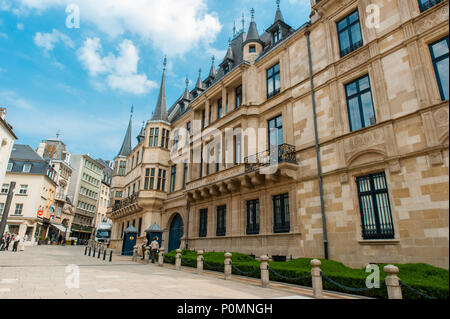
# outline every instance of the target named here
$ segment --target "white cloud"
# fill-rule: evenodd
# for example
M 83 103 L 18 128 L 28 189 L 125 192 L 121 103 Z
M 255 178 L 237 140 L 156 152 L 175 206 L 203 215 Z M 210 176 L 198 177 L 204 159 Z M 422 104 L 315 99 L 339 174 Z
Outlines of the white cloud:
M 99 38 L 87 38 L 82 46 L 78 51 L 78 57 L 82 64 L 92 77 L 105 76 L 106 83 L 110 88 L 120 90 L 124 92 L 135 94 L 144 94 L 149 92 L 153 88 L 157 87 L 157 83 L 147 79 L 146 74 L 138 74 L 139 52 L 131 40 L 124 40 L 119 44 L 117 56 L 110 52 L 110 53 L 102 57 L 102 46 Z M 95 80 L 95 85 L 98 89 L 103 87 Z
M 57 43 L 62 42 L 67 46 L 71 48 L 74 48 L 74 42 L 66 35 L 55 29 L 53 29 L 52 33 L 44 33 L 38 32 L 35 34 L 34 41 L 37 46 L 44 48 L 45 52 L 52 51 Z
M 216 14 L 208 12 L 207 0 L 135 0 L 131 1 L 117 0 L 79 0 L 75 3 L 80 7 L 81 28 L 85 22 L 93 23 L 103 32 L 114 38 L 123 35 L 127 32 L 138 36 L 143 40 L 151 44 L 156 48 L 166 53 L 170 56 L 182 55 L 193 48 L 200 46 L 207 46 L 215 41 L 217 34 L 221 31 L 222 27 Z M 63 7 L 74 0 L 6 0 L 6 6 L 10 6 L 12 11 L 26 12 L 32 10 L 41 12 L 53 7 Z
M 0 99 L 5 106 L 7 107 L 24 109 L 25 110 L 29 110 L 33 109 L 32 103 L 22 98 L 16 93 L 12 91 L 0 91 Z

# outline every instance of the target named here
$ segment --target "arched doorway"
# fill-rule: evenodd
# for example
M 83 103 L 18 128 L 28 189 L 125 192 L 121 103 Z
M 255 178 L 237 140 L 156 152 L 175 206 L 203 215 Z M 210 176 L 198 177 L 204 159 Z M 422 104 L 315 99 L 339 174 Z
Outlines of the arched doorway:
M 183 222 L 181 216 L 177 213 L 173 218 L 170 226 L 169 239 L 168 251 L 170 252 L 171 251 L 179 248 L 181 243 L 181 238 L 184 234 L 183 229 Z

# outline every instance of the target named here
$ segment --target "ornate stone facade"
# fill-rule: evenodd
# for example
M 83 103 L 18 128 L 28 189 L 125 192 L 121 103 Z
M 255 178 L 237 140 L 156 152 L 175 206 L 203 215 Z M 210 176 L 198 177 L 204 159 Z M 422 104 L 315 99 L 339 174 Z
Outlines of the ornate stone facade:
M 184 111 L 176 111 L 186 106 L 180 99 L 168 112 L 168 120 L 148 121 L 143 130 L 143 137 L 129 154 L 116 159 L 116 175 L 112 181 L 113 200 L 119 201 L 136 191 L 138 200 L 126 207 L 109 211 L 114 222 L 112 247 L 121 248 L 121 232 L 131 223 L 140 224 L 140 239 L 144 236 L 143 230 L 155 222 L 164 230 L 162 241 L 164 249 L 171 248 L 171 223 L 177 214 L 181 216 L 183 224 L 180 246 L 211 251 L 237 251 L 249 254 L 292 257 L 324 257 L 324 234 L 319 187 L 307 35 L 310 37 L 313 81 L 323 186 L 323 198 L 328 244 L 328 258 L 359 267 L 373 262 L 388 263 L 423 262 L 445 268 L 449 267 L 448 134 L 448 100 L 442 100 L 430 54 L 429 44 L 448 36 L 448 1 L 444 1 L 421 13 L 417 0 L 370 1 L 380 9 L 380 25 L 376 28 L 367 28 L 367 0 L 312 0 L 312 22 L 293 31 L 280 22 L 286 33 L 278 43 L 271 45 L 265 32 L 259 39 L 240 42 L 242 61 L 225 71 L 208 87 L 194 89 Z M 208 153 L 213 157 L 219 154 L 222 160 L 218 165 L 190 160 L 186 176 L 183 163 L 177 160 L 209 145 L 213 128 L 225 134 L 226 129 L 268 129 L 270 120 L 281 115 L 283 143 L 294 146 L 296 162 L 279 162 L 276 168 L 262 167 L 255 170 L 246 170 L 245 159 L 270 148 L 266 134 L 243 138 L 237 162 L 235 137 L 228 145 L 226 137 L 221 137 L 221 153 Z M 368 239 L 363 236 L 362 208 L 357 185 L 358 178 L 384 172 L 394 237 L 381 239 Z M 369 76 L 375 120 L 364 128 L 351 132 L 345 86 L 365 75 Z M 359 14 L 363 44 L 341 58 L 336 24 L 356 10 Z M 191 122 L 189 149 L 171 155 L 168 147 L 149 146 L 158 127 L 160 143 L 163 129 L 170 132 L 170 150 L 178 141 L 177 133 Z M 280 194 L 287 194 L 289 230 L 278 232 L 274 213 L 276 200 Z M 268 98 L 267 72 L 278 63 L 280 71 L 280 91 Z M 248 230 L 248 202 L 259 199 L 258 231 L 250 234 Z M 149 190 L 147 186 L 152 168 L 156 169 L 153 182 L 157 183 L 159 168 L 166 171 L 165 188 Z M 233 51 L 240 36 L 245 39 L 246 33 L 236 35 L 230 47 Z M 206 226 L 201 224 L 201 212 L 207 212 Z M 225 220 L 219 213 L 221 206 L 226 206 Z M 173 189 L 171 179 L 172 166 L 176 172 Z M 128 164 L 119 175 L 120 161 Z M 219 229 L 226 232 L 218 237 Z

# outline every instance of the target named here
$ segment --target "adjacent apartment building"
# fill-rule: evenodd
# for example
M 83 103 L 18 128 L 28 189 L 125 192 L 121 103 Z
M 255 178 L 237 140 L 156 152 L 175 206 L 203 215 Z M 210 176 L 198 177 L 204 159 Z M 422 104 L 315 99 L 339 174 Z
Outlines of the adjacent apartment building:
M 69 198 L 73 198 L 74 214 L 71 230 L 71 236 L 83 241 L 91 239 L 94 230 L 97 208 L 97 204 L 101 189 L 102 173 L 104 167 L 99 163 L 88 155 L 72 154 L 71 157 L 72 175 L 68 189 L 68 194 Z
M 58 176 L 57 187 L 55 195 L 55 211 L 54 216 L 55 223 L 50 231 L 54 238 L 59 238 L 59 234 L 67 240 L 70 236 L 71 225 L 74 217 L 74 208 L 72 204 L 72 200 L 68 195 L 68 189 L 72 173 L 72 169 L 70 163 L 71 154 L 67 149 L 66 144 L 60 140 L 59 137 L 44 140 L 40 143 L 37 152 L 42 157 L 49 162 L 53 169 L 57 172 Z
M 12 126 L 5 120 L 7 112 L 6 108 L 0 106 L 0 184 L 3 184 L 4 178 L 6 173 L 7 167 L 12 149 L 14 143 L 17 138 L 18 137 L 14 134 Z
M 111 246 L 121 249 L 124 228 L 131 224 L 139 225 L 138 241 L 145 237 L 144 230 L 155 222 L 163 229 L 163 247 L 170 250 L 182 247 L 212 251 L 234 251 L 257 255 L 267 254 L 277 260 L 300 257 L 326 257 L 357 268 L 372 263 L 395 263 L 422 262 L 445 268 L 449 267 L 449 149 L 448 145 L 449 117 L 449 1 L 405 0 L 312 0 L 310 20 L 295 30 L 285 20 L 278 4 L 273 24 L 259 33 L 253 12 L 248 30 L 235 33 L 224 58 L 216 69 L 214 60 L 207 78 L 199 77 L 193 90 L 188 87 L 178 100 L 166 111 L 165 70 L 155 111 L 138 136 L 138 145 L 132 147 L 130 122 L 122 148 L 116 158 L 111 188 L 114 204 L 109 213 L 114 222 Z
M 108 219 L 106 214 L 108 208 L 111 204 L 110 200 L 111 184 L 113 173 L 113 163 L 115 162 L 110 161 L 106 161 L 102 159 L 98 159 L 97 162 L 99 162 L 103 167 L 101 184 L 100 191 L 98 199 L 97 208 L 97 213 L 95 223 L 95 228 L 99 223 L 106 222 Z
M 49 227 L 55 223 L 54 212 L 54 201 L 57 185 L 57 173 L 48 162 L 38 155 L 34 149 L 28 145 L 14 144 L 8 164 L 7 171 L 0 193 L 0 210 L 3 211 L 10 184 L 15 181 L 16 185 L 7 220 L 7 227 L 6 231 L 17 234 L 25 240 L 25 245 L 32 245 L 44 242 L 48 235 Z

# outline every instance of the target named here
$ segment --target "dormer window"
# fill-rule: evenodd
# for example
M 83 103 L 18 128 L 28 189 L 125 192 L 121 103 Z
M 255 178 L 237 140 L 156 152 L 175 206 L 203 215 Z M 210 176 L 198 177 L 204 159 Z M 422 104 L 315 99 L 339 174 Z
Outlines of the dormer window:
M 180 105 L 180 112 L 183 113 L 184 113 L 185 109 L 185 106 L 183 102 L 181 102 Z
M 275 30 L 277 31 L 272 32 L 272 44 L 274 44 L 281 40 L 281 33 L 280 29 Z
M 249 53 L 255 53 L 256 51 L 256 46 L 254 45 L 250 45 L 249 48 Z
M 224 67 L 224 73 L 227 74 L 230 70 L 229 64 L 226 64 Z
M 31 171 L 32 164 L 30 163 L 25 163 L 23 167 L 23 172 L 28 173 Z
M 10 172 L 11 172 L 11 171 L 13 167 L 13 163 L 11 162 L 9 162 L 7 166 L 7 171 Z

